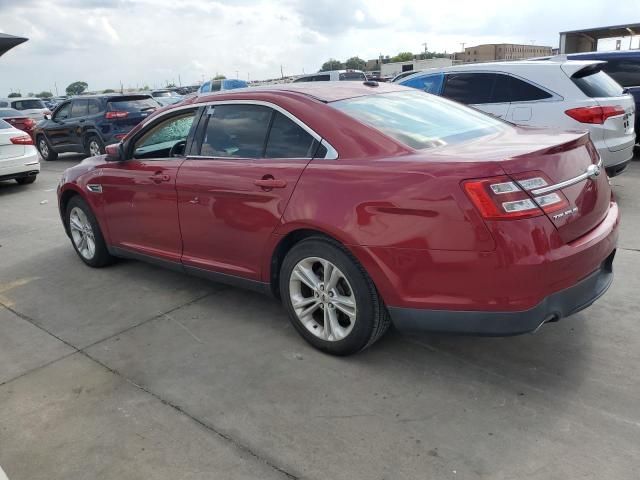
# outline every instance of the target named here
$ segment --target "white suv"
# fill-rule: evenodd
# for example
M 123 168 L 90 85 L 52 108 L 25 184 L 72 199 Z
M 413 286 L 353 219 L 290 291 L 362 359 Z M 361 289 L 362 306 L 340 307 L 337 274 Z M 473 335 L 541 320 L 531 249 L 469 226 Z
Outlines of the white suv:
M 322 71 L 317 73 L 304 75 L 295 79 L 292 83 L 303 82 L 330 81 L 366 81 L 367 79 L 365 73 L 359 70 L 335 70 L 331 71 Z
M 623 88 L 600 69 L 603 62 L 561 60 L 548 62 L 526 61 L 469 64 L 426 70 L 401 80 L 399 84 L 416 88 L 472 106 L 495 116 L 520 125 L 568 130 L 573 129 L 588 130 L 610 176 L 619 174 L 633 157 L 635 106 L 633 96 L 623 93 Z
M 0 99 L 0 108 L 12 108 L 21 111 L 24 115 L 37 121 L 44 119 L 46 114 L 50 116 L 51 112 L 44 103 L 42 99 L 33 97 L 23 98 L 17 97 L 19 98 L 14 98 Z

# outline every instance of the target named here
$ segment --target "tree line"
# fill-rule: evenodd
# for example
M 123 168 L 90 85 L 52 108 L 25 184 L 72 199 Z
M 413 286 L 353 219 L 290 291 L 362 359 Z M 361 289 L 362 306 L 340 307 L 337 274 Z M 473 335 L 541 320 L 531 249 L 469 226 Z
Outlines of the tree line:
M 354 56 L 343 62 L 336 59 L 332 58 L 323 63 L 320 71 L 340 70 L 345 69 L 364 70 L 366 66 L 366 61 L 357 56 Z M 420 60 L 432 58 L 443 58 L 448 57 L 448 53 L 432 52 L 427 51 L 419 54 L 415 54 L 408 52 L 400 52 L 396 55 L 392 57 L 388 56 L 381 57 L 381 63 L 405 62 L 415 60 L 413 59 Z

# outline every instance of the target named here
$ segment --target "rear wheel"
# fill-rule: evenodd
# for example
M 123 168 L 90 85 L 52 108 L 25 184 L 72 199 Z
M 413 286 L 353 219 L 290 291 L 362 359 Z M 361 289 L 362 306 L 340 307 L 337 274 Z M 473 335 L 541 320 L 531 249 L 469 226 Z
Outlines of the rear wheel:
M 58 155 L 53 149 L 49 143 L 43 135 L 39 135 L 37 142 L 37 147 L 40 154 L 42 158 L 46 161 L 53 161 L 57 159 Z
M 284 304 L 288 311 L 291 322 L 305 340 L 315 347 L 325 352 L 336 355 L 347 355 L 355 353 L 371 345 L 385 333 L 390 323 L 387 311 L 370 278 L 354 257 L 338 243 L 325 238 L 312 238 L 296 244 L 288 253 L 283 263 L 280 278 L 280 288 Z
M 100 138 L 96 135 L 91 135 L 86 138 L 85 143 L 85 153 L 89 156 L 94 156 L 101 155 L 105 153 L 105 148 L 104 144 Z
M 68 231 L 74 248 L 82 260 L 88 265 L 94 267 L 102 267 L 112 263 L 114 259 L 109 253 L 98 223 L 93 213 L 87 203 L 80 196 L 75 196 L 68 202 L 65 219 Z
M 30 184 L 34 183 L 36 179 L 36 178 L 35 174 L 34 176 L 24 177 L 15 179 L 17 183 L 21 185 Z

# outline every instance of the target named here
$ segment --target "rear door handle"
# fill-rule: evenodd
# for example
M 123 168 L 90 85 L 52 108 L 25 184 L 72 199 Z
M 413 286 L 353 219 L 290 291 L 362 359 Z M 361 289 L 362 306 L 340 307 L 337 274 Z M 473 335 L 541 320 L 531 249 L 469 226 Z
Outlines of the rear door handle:
M 153 182 L 157 183 L 166 182 L 170 181 L 171 177 L 170 176 L 166 174 L 157 173 L 149 177 Z
M 254 181 L 254 184 L 264 189 L 283 188 L 287 187 L 287 182 L 284 180 L 279 180 L 272 178 L 265 178 L 259 179 Z

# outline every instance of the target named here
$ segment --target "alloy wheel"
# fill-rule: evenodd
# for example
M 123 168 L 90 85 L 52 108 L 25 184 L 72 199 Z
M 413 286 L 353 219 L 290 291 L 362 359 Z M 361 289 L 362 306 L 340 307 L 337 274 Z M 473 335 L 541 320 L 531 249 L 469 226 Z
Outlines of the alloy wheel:
M 78 207 L 74 207 L 71 211 L 69 217 L 69 225 L 73 242 L 81 256 L 87 260 L 91 260 L 94 256 L 96 251 L 96 246 L 94 233 L 91 225 L 84 211 Z
M 289 281 L 290 300 L 296 315 L 299 320 L 309 332 L 323 340 L 333 342 L 342 340 L 350 334 L 356 321 L 357 307 L 354 293 L 348 280 L 341 270 L 328 260 L 317 257 L 308 257 L 298 262 L 292 271 Z
M 49 153 L 49 149 L 47 144 L 45 140 L 44 139 L 40 139 L 39 144 L 39 148 L 41 156 L 46 159 L 48 157 Z
M 101 154 L 101 149 L 99 143 L 95 140 L 91 140 L 89 143 L 89 151 L 91 156 L 96 156 Z

